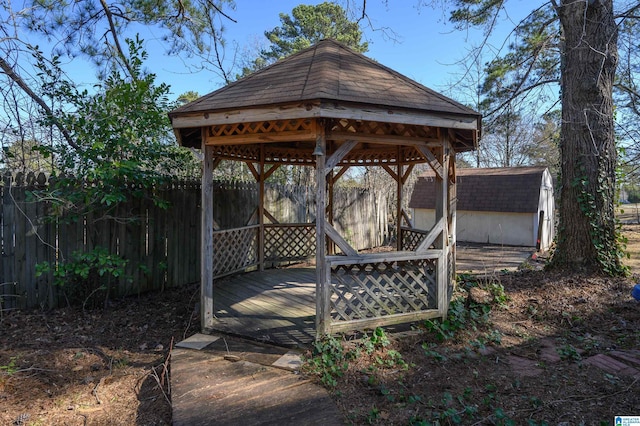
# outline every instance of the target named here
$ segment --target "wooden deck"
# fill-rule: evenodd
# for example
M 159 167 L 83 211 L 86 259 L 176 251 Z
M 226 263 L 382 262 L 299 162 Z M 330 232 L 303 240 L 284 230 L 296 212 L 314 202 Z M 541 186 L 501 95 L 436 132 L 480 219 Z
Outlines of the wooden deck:
M 288 268 L 286 269 L 274 269 L 237 275 L 214 281 L 214 308 L 215 316 L 211 330 L 247 337 L 261 341 L 289 347 L 305 347 L 315 339 L 315 268 Z
M 215 316 L 211 330 L 287 347 L 307 347 L 315 339 L 315 269 L 311 267 L 293 267 L 234 275 L 214 281 L 214 310 Z M 534 249 L 482 245 L 478 248 L 462 244 L 458 249 L 457 270 L 462 273 L 484 273 L 506 269 L 514 269 L 530 256 Z

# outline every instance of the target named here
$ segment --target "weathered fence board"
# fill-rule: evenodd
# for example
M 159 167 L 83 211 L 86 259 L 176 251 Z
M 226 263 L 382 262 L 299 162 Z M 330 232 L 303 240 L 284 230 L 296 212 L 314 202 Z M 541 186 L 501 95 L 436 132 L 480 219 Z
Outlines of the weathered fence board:
M 36 277 L 36 264 L 44 262 L 62 262 L 70 260 L 74 252 L 86 253 L 97 247 L 103 247 L 127 260 L 124 277 L 113 283 L 111 295 L 115 297 L 152 291 L 198 282 L 200 278 L 200 182 L 175 182 L 164 187 L 154 189 L 155 194 L 170 205 L 167 210 L 155 205 L 150 197 L 134 198 L 118 206 L 117 210 L 94 211 L 78 217 L 64 215 L 57 220 L 50 217 L 50 203 L 34 196 L 48 184 L 45 176 L 4 175 L 0 187 L 0 311 L 19 308 L 54 307 L 67 302 L 61 289 L 53 285 L 53 272 Z M 382 245 L 388 236 L 387 227 L 387 198 L 385 194 L 375 194 L 355 188 L 335 188 L 334 225 L 357 250 Z M 259 197 L 257 184 L 217 182 L 215 186 L 214 217 L 219 229 L 243 228 L 248 225 L 257 206 Z M 309 188 L 279 185 L 267 185 L 265 192 L 265 209 L 280 223 L 313 224 L 315 208 L 314 194 Z

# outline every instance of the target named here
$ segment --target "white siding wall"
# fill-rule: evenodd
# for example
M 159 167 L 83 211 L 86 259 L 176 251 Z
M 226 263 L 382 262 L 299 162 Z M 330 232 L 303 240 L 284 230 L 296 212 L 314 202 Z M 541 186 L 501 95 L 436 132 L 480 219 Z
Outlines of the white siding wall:
M 540 211 L 544 211 L 544 223 L 539 226 L 542 226 L 541 239 L 541 243 L 540 247 L 541 251 L 545 251 L 549 250 L 555 237 L 555 210 L 553 190 L 553 184 L 552 177 L 548 170 L 543 173 L 539 201 L 539 208 L 538 216 Z M 538 231 L 536 225 L 536 236 Z
M 537 237 L 533 230 L 537 220 L 536 213 L 508 213 L 465 211 L 457 210 L 457 241 L 522 246 L 535 246 Z M 433 227 L 435 214 L 434 210 L 422 209 L 413 209 L 414 226 L 419 229 L 428 230 Z

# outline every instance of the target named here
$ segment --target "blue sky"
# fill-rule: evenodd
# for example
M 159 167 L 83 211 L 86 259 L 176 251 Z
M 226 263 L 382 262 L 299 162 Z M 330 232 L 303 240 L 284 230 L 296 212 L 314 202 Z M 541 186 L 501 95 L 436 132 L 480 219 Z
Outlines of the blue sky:
M 431 3 L 431 0 L 367 0 L 366 4 L 371 26 L 363 26 L 364 37 L 369 43 L 369 50 L 365 55 L 433 89 L 444 93 L 461 102 L 470 103 L 459 90 L 453 94 L 447 89 L 462 75 L 462 67 L 456 64 L 475 46 L 479 45 L 483 39 L 482 30 L 456 30 L 448 20 L 448 12 L 440 8 L 420 7 L 420 3 Z M 195 91 L 203 95 L 222 87 L 225 83 L 219 76 L 211 72 L 190 73 L 189 64 L 195 60 L 182 56 L 166 56 L 167 45 L 160 40 L 166 34 L 162 29 L 139 27 L 130 29 L 132 36 L 137 30 L 144 41 L 149 57 L 143 66 L 158 76 L 156 81 L 170 84 L 173 99 L 187 91 Z M 254 44 L 258 38 L 266 43 L 264 32 L 280 25 L 279 13 L 291 14 L 292 9 L 299 4 L 318 4 L 323 0 L 236 0 L 236 9 L 225 11 L 238 22 L 225 21 L 225 38 L 230 46 L 245 46 Z M 501 46 L 513 27 L 513 21 L 517 22 L 542 1 L 512 0 L 508 2 L 510 17 L 505 13 L 499 18 L 497 30 L 490 40 L 490 44 L 497 47 Z M 86 58 L 62 58 L 63 68 L 75 83 L 90 90 L 96 81 L 96 68 Z M 48 43 L 32 35 L 31 43 L 40 45 L 46 53 Z M 364 0 L 336 0 L 341 5 L 361 5 Z M 446 0 L 433 0 L 433 3 L 446 3 Z M 226 53 L 230 57 L 233 53 L 231 47 Z
M 444 91 L 461 74 L 461 67 L 455 64 L 467 53 L 471 46 L 479 44 L 483 37 L 480 31 L 457 31 L 447 19 L 448 15 L 444 10 L 418 6 L 419 0 L 389 1 L 388 7 L 383 0 L 368 0 L 367 11 L 375 28 L 387 28 L 395 34 L 392 40 L 384 31 L 365 28 L 365 37 L 369 42 L 369 50 L 365 55 L 435 90 Z M 236 10 L 228 12 L 238 23 L 227 22 L 225 36 L 230 45 L 234 42 L 241 46 L 253 43 L 256 38 L 264 39 L 264 32 L 280 25 L 279 13 L 291 14 L 291 9 L 300 4 L 316 4 L 322 1 L 279 0 L 275 1 L 255 0 L 236 0 Z M 192 90 L 204 95 L 222 86 L 223 82 L 218 76 L 205 72 L 188 75 L 184 62 L 185 58 L 172 58 L 164 55 L 160 43 L 153 40 L 154 36 L 159 38 L 161 34 L 159 30 L 157 34 L 144 36 L 151 59 L 146 65 L 156 73 L 159 80 L 171 85 L 173 94 L 177 95 Z M 504 16 L 498 32 L 492 39 L 497 47 L 501 44 L 511 27 Z M 531 10 L 531 3 L 516 1 L 512 13 L 520 13 Z

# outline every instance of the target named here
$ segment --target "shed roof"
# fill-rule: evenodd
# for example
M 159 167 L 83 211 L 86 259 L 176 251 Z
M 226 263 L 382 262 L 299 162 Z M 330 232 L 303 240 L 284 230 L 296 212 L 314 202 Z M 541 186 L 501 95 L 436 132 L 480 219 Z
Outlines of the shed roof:
M 241 122 L 239 111 L 252 110 L 251 117 L 252 121 L 314 117 L 340 118 L 352 118 L 357 116 L 364 120 L 423 125 L 454 129 L 454 146 L 458 150 L 473 149 L 480 126 L 481 114 L 413 80 L 350 49 L 334 40 L 325 39 L 310 47 L 176 109 L 169 113 L 174 128 L 178 130 L 218 124 Z M 189 136 L 199 137 L 196 132 L 178 131 L 178 138 Z
M 522 213 L 533 213 L 537 212 L 543 175 L 547 167 L 481 168 L 466 168 L 457 170 L 457 210 L 472 211 L 484 211 Z M 427 173 L 418 177 L 408 206 L 414 208 L 435 209 L 435 182 L 433 174 Z

